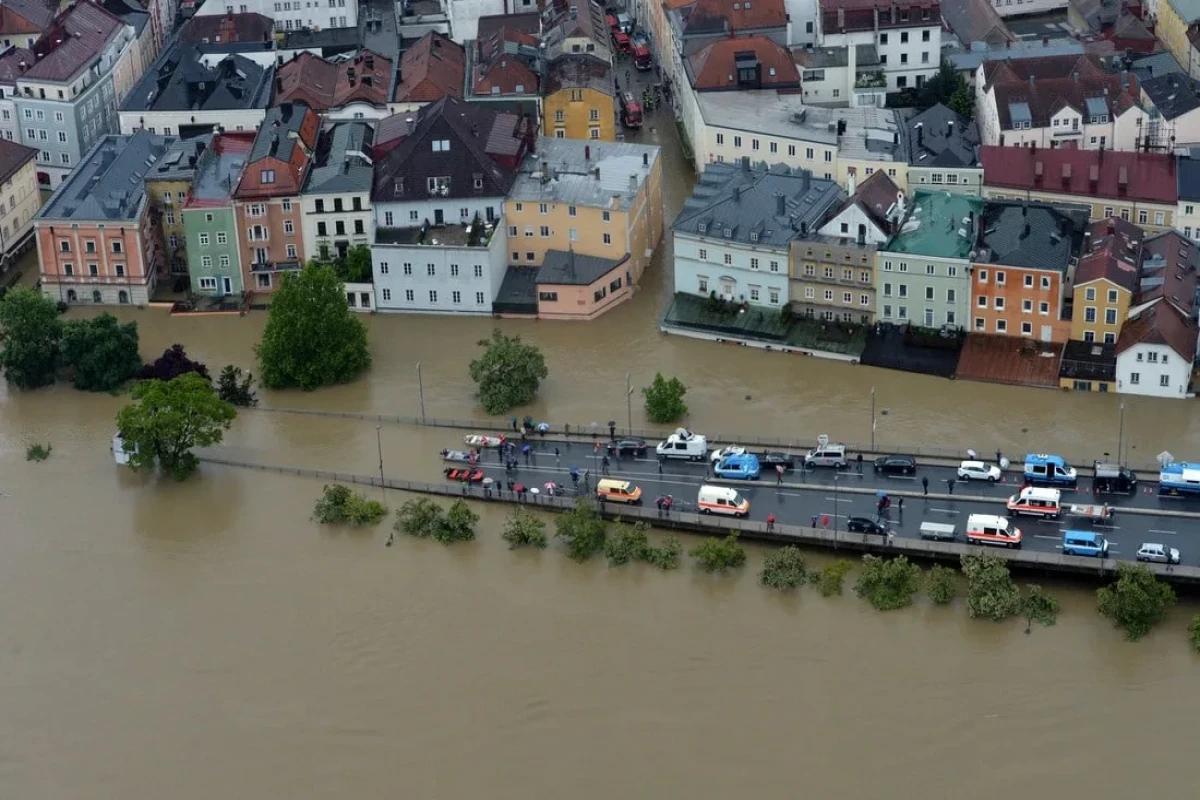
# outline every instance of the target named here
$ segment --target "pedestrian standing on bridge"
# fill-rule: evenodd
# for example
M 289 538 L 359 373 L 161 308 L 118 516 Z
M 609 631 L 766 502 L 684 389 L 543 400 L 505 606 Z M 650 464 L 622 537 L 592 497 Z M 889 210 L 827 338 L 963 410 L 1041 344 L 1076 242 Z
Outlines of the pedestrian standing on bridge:
M 923 493 L 926 497 L 928 494 L 929 481 L 927 477 L 922 477 L 921 481 L 922 483 Z
M 602 475 L 609 475 L 610 473 L 609 466 L 610 468 L 610 462 L 609 458 L 606 454 L 602 460 Z
M 857 453 L 856 459 L 857 471 L 859 475 L 863 475 L 863 457 L 862 453 Z
M 660 475 L 663 474 L 664 457 L 660 455 L 657 460 L 658 472 Z
M 777 486 L 782 486 L 785 472 L 785 467 L 781 464 L 775 466 L 777 478 Z
M 953 495 L 956 481 L 953 477 L 947 480 L 948 492 L 951 495 Z
M 556 466 L 560 466 L 560 451 L 557 445 L 554 449 L 554 453 L 556 461 Z
M 904 505 L 904 496 L 899 496 L 897 502 L 898 513 L 902 514 Z
M 774 513 L 769 513 L 769 514 L 766 520 L 766 532 L 773 532 L 776 520 L 776 517 Z

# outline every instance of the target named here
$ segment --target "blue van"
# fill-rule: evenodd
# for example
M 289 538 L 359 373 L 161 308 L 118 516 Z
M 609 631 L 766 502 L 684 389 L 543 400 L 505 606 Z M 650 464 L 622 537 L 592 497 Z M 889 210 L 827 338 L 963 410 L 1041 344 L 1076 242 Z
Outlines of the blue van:
M 1064 532 L 1062 548 L 1063 553 L 1067 555 L 1085 556 L 1105 558 L 1108 552 L 1108 543 L 1103 535 L 1091 532 L 1069 530 Z
M 1029 454 L 1025 457 L 1024 470 L 1024 477 L 1026 481 L 1035 485 L 1061 487 L 1076 487 L 1078 478 L 1076 469 L 1067 464 L 1061 456 L 1045 454 Z

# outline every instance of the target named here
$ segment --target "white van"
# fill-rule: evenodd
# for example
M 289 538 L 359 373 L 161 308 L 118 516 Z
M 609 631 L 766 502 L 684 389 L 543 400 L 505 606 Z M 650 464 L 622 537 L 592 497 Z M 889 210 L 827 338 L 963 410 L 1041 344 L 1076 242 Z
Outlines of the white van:
M 807 467 L 832 467 L 838 469 L 844 469 L 847 465 L 846 449 L 844 444 L 836 443 L 824 443 L 805 454 L 804 462 Z
M 748 515 L 750 507 L 749 501 L 741 497 L 735 489 L 729 487 L 709 485 L 704 485 L 699 489 L 697 503 L 700 514 L 721 514 L 744 518 Z
M 1061 511 L 1061 491 L 1053 488 L 1025 487 L 1016 495 L 1011 496 L 1006 503 L 1010 515 L 1023 514 L 1033 516 L 1039 516 L 1049 519 L 1060 517 Z
M 1017 548 L 1021 547 L 1022 535 L 1021 530 L 1011 525 L 1009 520 L 1000 516 L 981 514 L 971 514 L 968 519 L 966 535 L 968 542 L 972 543 Z
M 666 439 L 655 447 L 658 457 L 684 459 L 694 461 L 703 461 L 707 454 L 707 441 L 705 436 L 693 433 L 684 428 L 679 428 Z

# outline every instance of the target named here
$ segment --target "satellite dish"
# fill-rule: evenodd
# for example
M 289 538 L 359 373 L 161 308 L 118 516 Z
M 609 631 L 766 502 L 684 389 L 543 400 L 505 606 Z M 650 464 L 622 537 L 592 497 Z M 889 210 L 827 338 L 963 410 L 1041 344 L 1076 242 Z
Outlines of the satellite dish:
M 829 443 L 830 440 L 828 434 L 820 434 L 817 439 L 818 443 L 821 448 L 825 448 Z
M 1175 461 L 1174 457 L 1169 451 L 1163 451 L 1156 457 L 1160 464 L 1164 466 Z

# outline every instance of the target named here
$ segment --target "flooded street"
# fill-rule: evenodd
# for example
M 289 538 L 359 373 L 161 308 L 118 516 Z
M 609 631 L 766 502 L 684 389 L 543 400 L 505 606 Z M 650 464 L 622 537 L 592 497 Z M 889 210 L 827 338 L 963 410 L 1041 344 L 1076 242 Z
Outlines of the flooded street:
M 1057 626 L 1025 635 L 1018 621 L 997 625 L 969 620 L 962 603 L 879 614 L 853 594 L 824 600 L 811 588 L 785 598 L 757 587 L 758 547 L 740 575 L 712 579 L 687 566 L 675 573 L 573 564 L 556 545 L 542 553 L 510 553 L 498 536 L 504 513 L 484 507 L 480 542 L 451 548 L 404 539 L 384 548 L 385 527 L 362 533 L 321 530 L 308 519 L 320 482 L 209 466 L 182 485 L 117 469 L 107 451 L 120 398 L 59 388 L 0 398 L 0 798 L 60 800 L 258 798 L 725 798 L 739 795 L 837 797 L 1124 797 L 1156 785 L 1155 795 L 1183 797 L 1194 783 L 1197 659 L 1183 633 L 1194 603 L 1183 603 L 1145 642 L 1129 645 L 1095 613 L 1092 591 L 1056 585 L 1063 607 Z M 670 282 L 659 270 L 633 301 L 592 323 L 503 322 L 544 349 L 550 373 L 533 416 L 576 424 L 625 420 L 625 374 L 642 387 L 659 371 L 688 383 L 692 425 L 703 432 L 865 441 L 870 434 L 870 391 L 876 388 L 879 443 L 1100 455 L 1117 447 L 1119 399 L 950 381 L 661 336 L 653 324 Z M 430 416 L 479 417 L 466 367 L 492 320 L 389 316 L 368 318 L 375 369 L 358 383 L 313 393 L 260 393 L 263 405 L 418 415 L 418 361 Z M 249 410 L 236 421 L 225 452 L 265 462 L 370 472 L 378 468 L 374 424 Z M 227 362 L 249 367 L 265 316 L 171 320 L 164 311 L 123 309 L 120 318 L 138 320 L 145 358 L 178 341 L 215 373 Z M 1124 438 L 1134 463 L 1163 451 L 1200 459 L 1200 424 L 1192 402 L 1125 399 Z M 388 476 L 430 479 L 440 470 L 433 453 L 460 440 L 461 431 L 384 426 L 381 433 Z M 23 448 L 36 440 L 54 445 L 48 462 L 26 463 Z M 645 424 L 635 396 L 633 424 Z

